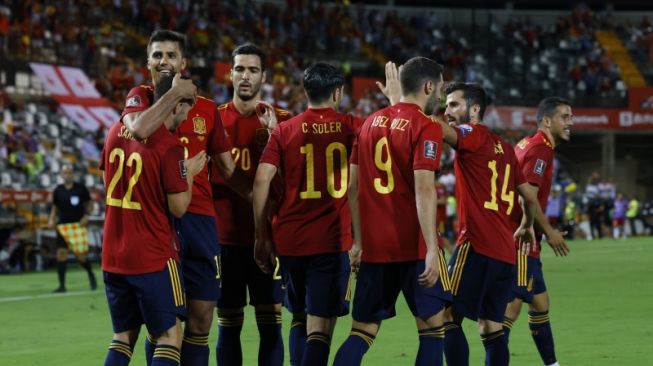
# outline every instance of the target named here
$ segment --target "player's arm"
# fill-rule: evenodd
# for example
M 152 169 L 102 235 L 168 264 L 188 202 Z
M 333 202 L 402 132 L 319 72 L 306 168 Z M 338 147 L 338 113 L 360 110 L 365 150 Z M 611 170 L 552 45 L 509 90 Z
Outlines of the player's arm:
M 214 154 L 211 158 L 219 173 L 224 180 L 227 186 L 243 198 L 249 202 L 252 202 L 252 183 L 250 178 L 239 168 L 238 168 L 234 162 L 230 152 L 227 151 L 222 153 Z
M 169 210 L 175 217 L 179 218 L 184 215 L 192 199 L 192 187 L 195 175 L 196 175 L 202 170 L 207 159 L 205 151 L 202 151 L 191 158 L 184 161 L 186 172 L 186 177 L 188 188 L 186 191 L 177 193 L 167 194 L 167 199 Z
M 358 195 L 358 164 L 350 164 L 350 180 L 348 190 L 348 202 L 352 220 L 354 239 L 353 245 L 349 253 L 350 261 L 350 265 L 353 272 L 357 273 L 360 265 L 362 250 L 361 228 Z
M 272 164 L 261 162 L 257 169 L 253 189 L 253 204 L 255 231 L 255 238 L 254 257 L 257 264 L 264 273 L 270 273 L 271 266 L 275 261 L 272 244 L 267 229 L 268 225 L 267 221 L 268 201 L 271 183 L 277 172 L 277 167 Z
M 540 205 L 537 201 L 534 207 L 534 220 L 535 226 L 541 230 L 547 236 L 548 242 L 557 256 L 565 256 L 569 253 L 569 248 L 562 234 L 551 226 Z M 537 197 L 539 189 L 538 186 L 529 183 L 527 184 L 527 189 L 531 190 L 533 194 Z
M 539 206 L 537 201 L 537 197 L 531 189 L 529 189 L 530 183 L 522 183 L 517 186 L 517 190 L 520 195 L 519 201 L 522 206 L 523 213 L 521 224 L 514 234 L 514 238 L 523 244 L 522 247 L 522 252 L 526 253 L 530 251 L 531 247 L 535 242 L 535 235 L 533 230 L 533 226 L 535 214 L 535 206 Z
M 170 89 L 150 107 L 142 111 L 129 113 L 122 117 L 123 123 L 136 139 L 142 139 L 146 138 L 153 134 L 173 111 L 179 102 L 184 99 L 194 99 L 197 91 L 191 79 L 182 79 L 178 72 L 174 78 Z
M 418 219 L 420 224 L 421 231 L 426 244 L 427 250 L 425 261 L 425 271 L 418 277 L 419 284 L 426 287 L 430 287 L 434 286 L 439 276 L 439 268 L 438 264 L 439 258 L 439 251 L 437 246 L 436 227 L 436 207 L 437 195 L 435 187 L 435 173 L 430 170 L 414 170 L 415 192 L 415 196 Z
M 441 126 L 443 135 L 443 141 L 450 145 L 451 147 L 456 148 L 457 148 L 458 142 L 458 135 L 454 127 L 451 126 L 445 122 L 438 119 L 436 119 L 438 124 Z
M 89 199 L 86 203 L 85 205 L 85 209 L 84 216 L 81 218 L 80 223 L 82 226 L 86 226 L 88 224 L 89 218 L 92 212 L 93 208 L 93 204 L 92 200 Z

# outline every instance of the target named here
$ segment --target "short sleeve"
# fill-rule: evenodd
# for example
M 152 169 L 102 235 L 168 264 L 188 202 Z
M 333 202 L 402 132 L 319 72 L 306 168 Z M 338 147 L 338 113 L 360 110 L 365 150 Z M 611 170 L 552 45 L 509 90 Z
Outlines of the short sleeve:
M 442 130 L 439 124 L 435 123 L 429 119 L 422 119 L 424 120 L 415 122 L 420 122 L 415 126 L 419 126 L 419 130 L 413 141 L 413 170 L 429 170 L 437 172 L 440 170 L 440 162 L 442 146 Z
M 358 134 L 356 134 L 352 145 L 352 151 L 350 156 L 349 163 L 354 165 L 358 165 L 358 150 L 359 152 L 358 145 Z
M 526 181 L 531 184 L 541 187 L 542 184 L 545 178 L 546 172 L 550 167 L 552 161 L 553 155 L 552 149 L 543 145 L 542 146 L 538 146 L 528 151 L 521 163 L 521 171 Z
M 278 168 L 281 166 L 282 152 L 281 133 L 281 129 L 282 125 L 278 125 L 273 131 L 270 137 L 262 154 L 260 161 L 262 163 L 266 163 L 274 165 Z
M 81 196 L 81 200 L 84 202 L 86 202 L 90 201 L 90 194 L 88 189 L 82 184 L 80 184 L 81 192 L 82 192 Z
M 514 182 L 516 187 L 520 185 L 528 182 L 524 175 L 523 171 L 524 171 L 514 153 L 514 150 L 509 146 L 511 145 L 505 144 L 510 147 L 510 151 L 512 155 L 512 160 L 515 167 L 514 172 L 515 181 Z M 506 150 L 504 147 L 504 151 Z
M 471 124 L 460 124 L 462 125 L 455 126 L 454 129 L 457 135 L 457 145 L 455 149 L 460 152 L 474 152 L 480 147 L 482 138 L 481 126 L 475 126 Z
M 139 112 L 149 108 L 151 104 L 150 99 L 147 87 L 138 86 L 131 89 L 126 99 L 125 105 L 120 117 L 122 121 L 122 118 L 126 115 L 130 113 Z
M 227 134 L 222 122 L 220 115 L 216 108 L 214 115 L 214 124 L 213 128 L 210 132 L 207 153 L 210 156 L 230 151 L 232 146 L 227 136 Z
M 175 144 L 166 149 L 161 160 L 162 167 L 162 178 L 164 191 L 169 194 L 184 192 L 188 190 L 188 185 L 186 175 L 186 170 L 184 160 L 184 153 L 183 146 L 179 144 Z

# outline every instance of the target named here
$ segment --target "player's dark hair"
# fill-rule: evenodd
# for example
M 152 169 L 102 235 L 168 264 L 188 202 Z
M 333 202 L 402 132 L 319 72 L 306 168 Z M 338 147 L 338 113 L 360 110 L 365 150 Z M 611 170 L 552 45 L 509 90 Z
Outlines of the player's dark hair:
M 154 103 L 160 99 L 163 95 L 171 89 L 173 81 L 175 74 L 170 75 L 161 75 L 159 82 L 156 83 L 154 91 L 153 102 Z M 178 103 L 185 103 L 192 106 L 193 104 L 193 99 L 187 98 L 188 99 L 183 99 Z M 186 77 L 182 77 L 182 79 L 186 79 Z
M 181 54 L 182 57 L 186 57 L 187 52 L 186 47 L 187 42 L 185 35 L 174 31 L 168 30 L 160 29 L 154 31 L 151 35 L 149 39 L 147 48 L 148 56 L 150 52 L 151 46 L 154 42 L 162 42 L 169 41 L 178 43 Z
M 403 64 L 402 71 L 400 75 L 400 82 L 403 96 L 418 93 L 426 81 L 431 81 L 435 84 L 439 83 L 441 79 L 441 75 L 444 67 L 431 59 L 424 57 L 413 57 Z
M 264 51 L 259 47 L 252 43 L 246 43 L 239 46 L 234 49 L 232 53 L 232 66 L 235 61 L 235 57 L 238 55 L 255 55 L 259 57 L 261 64 L 261 71 L 265 71 L 267 63 L 267 57 Z
M 445 94 L 448 95 L 456 91 L 462 91 L 463 95 L 463 99 L 465 99 L 468 108 L 476 104 L 480 106 L 479 115 L 479 119 L 482 120 L 487 106 L 487 95 L 484 89 L 477 83 L 456 82 L 449 84 L 445 90 Z
M 317 104 L 327 101 L 335 89 L 342 87 L 344 84 L 344 75 L 342 71 L 334 66 L 326 63 L 319 62 L 311 66 L 304 71 L 303 82 L 303 86 L 307 94 L 310 103 Z
M 555 113 L 558 106 L 563 105 L 570 106 L 571 108 L 571 104 L 568 100 L 558 97 L 548 97 L 539 102 L 536 118 L 538 125 L 542 121 L 544 117 L 552 117 Z

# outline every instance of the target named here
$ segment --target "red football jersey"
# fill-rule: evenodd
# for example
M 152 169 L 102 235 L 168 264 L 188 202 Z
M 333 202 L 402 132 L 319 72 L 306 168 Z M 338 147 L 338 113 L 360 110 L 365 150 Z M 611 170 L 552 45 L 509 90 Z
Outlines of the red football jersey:
M 188 113 L 187 118 L 177 128 L 176 134 L 184 146 L 185 158 L 194 156 L 204 149 L 209 157 L 231 150 L 231 146 L 227 137 L 216 106 L 214 102 L 202 97 L 198 97 L 194 106 Z M 187 211 L 196 214 L 214 216 L 215 212 L 212 200 L 212 193 L 209 178 L 209 164 L 207 164 L 200 173 L 194 177 L 192 199 Z M 132 89 L 128 95 L 126 105 L 122 113 L 121 117 L 129 113 L 145 110 L 152 104 L 153 90 L 150 86 L 140 86 Z
M 535 134 L 520 141 L 516 146 L 515 153 L 526 182 L 539 187 L 538 194 L 538 200 L 543 211 L 546 211 L 549 196 L 553 179 L 553 161 L 554 155 L 553 146 L 544 132 L 539 130 Z M 532 249 L 529 255 L 538 259 L 540 255 L 542 232 L 536 229 L 536 237 L 538 240 L 536 248 Z M 518 206 L 514 217 L 518 226 L 521 221 L 522 213 L 522 209 Z
M 349 173 L 348 160 L 356 130 L 362 121 L 349 115 L 341 114 L 329 108 L 309 110 L 288 120 L 275 128 L 261 158 L 261 162 L 275 165 L 283 178 L 284 192 L 277 215 L 273 220 L 272 227 L 273 240 L 280 255 L 302 256 L 326 253 L 335 253 L 349 250 L 352 244 L 351 227 L 351 218 L 347 202 L 347 193 Z
M 444 231 L 444 227 L 446 223 L 447 217 L 446 213 L 447 203 L 446 204 L 447 191 L 446 186 L 440 182 L 436 180 L 436 186 L 437 199 L 439 200 L 443 198 L 445 199 L 445 203 L 440 204 L 440 203 L 437 204 L 436 215 L 437 228 L 441 233 Z
M 122 123 L 117 123 L 109 130 L 102 154 L 100 169 L 104 170 L 106 188 L 106 213 L 104 225 L 104 236 L 102 256 L 102 269 L 107 272 L 122 274 L 144 274 L 162 270 L 169 258 L 178 259 L 178 247 L 176 235 L 168 213 L 166 195 L 186 191 L 188 187 L 185 173 L 183 147 L 175 136 L 162 126 L 152 135 L 143 141 L 136 141 Z
M 426 249 L 417 214 L 415 195 L 414 170 L 422 170 L 439 171 L 442 142 L 442 128 L 433 120 L 424 114 L 417 105 L 410 103 L 399 103 L 372 114 L 365 120 L 352 153 L 351 163 L 359 165 L 359 207 L 361 219 L 362 251 L 362 261 L 382 263 L 420 260 L 425 258 Z
M 458 213 L 460 230 L 458 238 L 458 245 L 470 240 L 475 252 L 514 265 L 516 258 L 513 235 L 517 227 L 511 218 L 511 214 L 518 206 L 518 193 L 516 187 L 525 182 L 512 146 L 481 124 L 463 124 L 455 128 L 458 138 L 454 168 L 456 179 L 455 192 L 458 203 Z
M 234 105 L 232 101 L 218 107 L 219 114 L 232 144 L 231 153 L 236 165 L 247 175 L 254 178 L 259 161 L 269 137 L 268 129 L 262 125 L 254 112 L 247 116 L 241 114 Z M 224 184 L 224 180 L 216 173 L 212 173 L 211 179 L 213 191 L 213 197 L 220 243 L 230 245 L 254 245 L 254 226 L 252 205 Z M 275 110 L 278 123 L 284 121 L 291 117 L 288 111 L 276 108 Z

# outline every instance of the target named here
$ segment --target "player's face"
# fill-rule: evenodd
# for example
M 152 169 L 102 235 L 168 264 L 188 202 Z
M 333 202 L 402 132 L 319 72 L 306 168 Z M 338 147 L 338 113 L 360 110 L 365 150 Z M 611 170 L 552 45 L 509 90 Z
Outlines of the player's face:
M 443 84 L 442 75 L 439 81 L 435 84 L 433 92 L 429 96 L 425 108 L 424 113 L 428 115 L 432 115 L 437 111 L 438 105 L 440 101 Z
M 182 54 L 178 42 L 170 41 L 163 41 L 161 42 L 153 42 L 148 49 L 148 59 L 147 64 L 151 74 L 153 82 L 156 85 L 163 74 L 171 76 L 186 68 L 186 59 L 182 57 Z
M 457 90 L 452 93 L 448 94 L 446 98 L 446 105 L 445 116 L 448 122 L 455 122 L 457 125 L 470 122 L 470 109 L 467 105 L 466 101 L 463 97 L 463 91 Z
M 234 63 L 231 72 L 232 81 L 236 96 L 242 100 L 247 101 L 259 96 L 261 85 L 265 80 L 265 75 L 262 69 L 261 60 L 257 55 L 244 54 L 234 56 Z
M 569 141 L 570 138 L 571 128 L 573 125 L 573 117 L 571 107 L 567 105 L 558 105 L 554 114 L 551 118 L 550 126 L 550 130 L 551 134 L 556 141 L 556 142 Z

